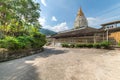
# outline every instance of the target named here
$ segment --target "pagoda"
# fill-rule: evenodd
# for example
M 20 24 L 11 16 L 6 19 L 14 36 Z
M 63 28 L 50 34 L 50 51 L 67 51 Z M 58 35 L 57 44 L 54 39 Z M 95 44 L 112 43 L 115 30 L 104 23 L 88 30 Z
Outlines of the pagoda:
M 82 10 L 82 8 L 80 8 L 77 14 L 74 24 L 74 29 L 84 28 L 88 27 L 88 23 L 86 18 Z

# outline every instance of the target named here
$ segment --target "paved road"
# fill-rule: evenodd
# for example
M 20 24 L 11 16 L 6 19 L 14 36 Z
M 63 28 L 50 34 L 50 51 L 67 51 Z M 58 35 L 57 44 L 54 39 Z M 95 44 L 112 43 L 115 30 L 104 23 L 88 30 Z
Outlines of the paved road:
M 58 48 L 46 47 L 44 52 L 20 59 L 18 59 L 6 62 L 0 63 L 0 80 L 120 80 L 120 51 L 114 50 L 109 51 L 107 50 L 88 49 L 72 49 Z

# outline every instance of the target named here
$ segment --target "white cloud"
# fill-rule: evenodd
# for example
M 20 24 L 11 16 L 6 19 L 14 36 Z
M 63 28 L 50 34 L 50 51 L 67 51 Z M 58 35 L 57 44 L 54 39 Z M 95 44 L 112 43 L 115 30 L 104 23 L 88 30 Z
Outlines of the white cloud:
M 56 17 L 54 16 L 53 15 L 51 20 L 53 21 L 57 21 Z
M 47 25 L 42 28 L 44 28 L 57 32 L 64 31 L 69 29 L 66 22 L 63 22 L 54 26 Z
M 46 1 L 47 0 L 41 0 L 41 3 L 45 6 L 47 6 Z
M 46 19 L 44 17 L 40 17 L 42 18 L 39 18 L 39 21 L 42 26 L 45 26 Z
M 88 21 L 88 25 L 92 27 L 96 27 L 100 22 L 101 21 L 97 18 L 92 17 L 88 17 L 87 19 Z
M 62 22 L 64 23 L 61 23 L 53 27 L 52 26 L 52 30 L 58 32 L 62 31 L 67 30 L 69 29 L 66 22 Z
M 53 31 L 58 32 L 62 31 L 67 30 L 69 29 L 66 22 L 63 22 L 54 26 L 48 25 L 46 25 L 46 18 L 44 17 L 43 17 L 39 18 L 39 20 L 40 24 L 44 27 L 42 28 L 48 29 Z

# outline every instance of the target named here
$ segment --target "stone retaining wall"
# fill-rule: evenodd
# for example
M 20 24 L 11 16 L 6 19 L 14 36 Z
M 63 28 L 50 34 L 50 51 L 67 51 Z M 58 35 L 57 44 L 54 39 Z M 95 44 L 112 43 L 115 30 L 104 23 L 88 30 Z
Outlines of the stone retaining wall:
M 42 52 L 44 49 L 42 48 L 40 49 L 35 49 L 21 50 L 12 51 L 8 51 L 5 49 L 0 49 L 0 62 L 11 60 L 23 57 L 35 54 Z

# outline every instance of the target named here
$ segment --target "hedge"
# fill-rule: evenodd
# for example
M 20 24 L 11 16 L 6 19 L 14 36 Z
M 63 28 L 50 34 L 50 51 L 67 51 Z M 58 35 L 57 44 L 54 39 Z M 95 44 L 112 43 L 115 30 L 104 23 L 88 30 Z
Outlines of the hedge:
M 110 42 L 104 41 L 100 43 L 97 43 L 93 44 L 95 43 L 91 44 L 93 43 L 81 44 L 74 44 L 64 43 L 60 44 L 63 46 L 61 47 L 72 48 L 105 48 L 106 49 L 110 47 Z

